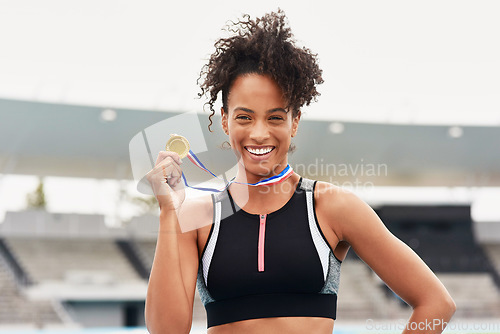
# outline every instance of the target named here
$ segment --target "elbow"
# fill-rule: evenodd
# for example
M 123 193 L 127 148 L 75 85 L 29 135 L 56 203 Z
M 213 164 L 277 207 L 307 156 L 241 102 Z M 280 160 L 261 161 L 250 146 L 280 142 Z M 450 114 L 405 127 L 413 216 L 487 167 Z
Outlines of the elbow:
M 190 326 L 174 326 L 170 324 L 162 324 L 156 323 L 154 324 L 150 323 L 146 323 L 146 326 L 148 333 L 153 334 L 189 334 L 191 329 Z
M 422 304 L 423 308 L 428 310 L 433 316 L 434 319 L 441 319 L 444 321 L 448 322 L 452 317 L 456 311 L 456 306 L 455 302 L 451 296 L 447 292 L 445 295 L 438 298 L 429 299 L 427 303 Z
M 448 291 L 445 290 L 441 298 L 440 299 L 440 303 L 437 305 L 440 305 L 440 309 L 443 316 L 449 319 L 453 316 L 456 311 L 457 307 L 455 302 L 451 296 Z
M 448 295 L 445 299 L 444 303 L 445 305 L 444 307 L 449 315 L 449 318 L 451 318 L 454 314 L 456 311 L 457 307 L 455 302 L 452 297 L 448 294 Z
M 426 314 L 434 319 L 440 319 L 443 321 L 448 322 L 456 312 L 457 307 L 452 297 L 446 292 L 443 296 L 443 294 L 431 296 L 413 304 L 411 304 L 414 311 L 419 310 L 419 312 L 425 312 Z
M 157 317 L 153 318 L 151 317 L 147 317 L 145 312 L 145 322 L 148 333 L 153 334 L 189 334 L 191 330 L 191 325 L 187 324 L 184 322 L 173 322 L 165 321 L 164 317 Z

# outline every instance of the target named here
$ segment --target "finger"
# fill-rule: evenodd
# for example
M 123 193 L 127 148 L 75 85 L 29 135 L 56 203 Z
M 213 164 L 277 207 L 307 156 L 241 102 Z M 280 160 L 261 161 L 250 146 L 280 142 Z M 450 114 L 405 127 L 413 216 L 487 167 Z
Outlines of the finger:
M 170 157 L 174 160 L 179 164 L 182 164 L 182 161 L 180 157 L 176 152 L 168 151 L 160 151 L 157 158 L 155 165 L 155 166 L 157 165 L 167 158 Z
M 167 181 L 169 185 L 174 185 L 178 184 L 182 176 L 182 169 L 176 164 L 174 163 L 166 165 L 162 165 L 163 171 L 163 178 Z
M 163 177 L 166 178 L 168 177 L 167 172 L 165 166 L 166 165 L 162 165 L 162 167 Z
M 171 177 L 175 171 L 180 171 L 181 169 L 180 167 L 175 160 L 171 157 L 167 157 L 159 163 L 154 169 L 155 170 L 155 174 L 158 173 L 164 176 L 164 177 L 168 176 Z
M 169 157 L 164 160 L 163 161 L 160 166 L 166 170 L 167 174 L 167 175 L 171 176 L 175 175 L 176 176 L 180 176 L 178 175 L 182 174 L 182 169 L 177 163 L 177 162 L 170 157 Z
M 175 160 L 179 161 L 178 156 L 179 155 L 175 152 L 167 151 L 160 151 L 157 158 L 155 166 L 156 165 L 157 165 L 167 158 L 170 157 Z
M 181 176 L 182 172 L 182 169 L 180 165 L 178 164 L 173 164 L 172 166 L 175 168 L 174 175 L 179 176 Z
M 173 190 L 177 191 L 183 188 L 184 188 L 184 183 L 181 181 L 183 181 L 182 174 L 174 174 L 170 180 L 169 178 L 169 183 Z
M 175 162 L 170 161 L 170 164 L 162 164 L 155 167 L 146 174 L 146 177 L 150 184 L 156 183 L 159 179 L 163 184 L 162 180 L 166 180 L 168 175 L 172 175 L 175 170 L 176 170 L 174 166 Z

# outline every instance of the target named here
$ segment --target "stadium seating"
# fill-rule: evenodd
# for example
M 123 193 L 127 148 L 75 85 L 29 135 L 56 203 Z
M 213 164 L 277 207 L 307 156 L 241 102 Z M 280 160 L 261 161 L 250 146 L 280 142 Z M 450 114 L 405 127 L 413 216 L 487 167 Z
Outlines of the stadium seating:
M 338 304 L 338 317 L 344 319 L 364 319 L 371 318 L 394 319 L 404 317 L 409 314 L 407 306 L 403 306 L 392 293 L 388 295 L 384 293 L 386 286 L 373 272 L 368 266 L 361 261 L 352 259 L 342 262 Z
M 4 240 L 16 256 L 21 265 L 35 282 L 48 281 L 62 281 L 74 278 L 77 272 L 86 272 L 88 277 L 93 271 L 97 280 L 106 275 L 110 276 L 117 282 L 134 281 L 141 280 L 140 276 L 135 272 L 112 239 L 81 239 L 71 238 L 65 239 L 59 238 L 37 239 L 31 238 L 11 237 Z
M 487 244 L 483 246 L 488 257 L 492 265 L 498 274 L 500 275 L 500 244 Z
M 40 326 L 43 324 L 62 324 L 61 317 L 57 314 L 54 303 L 50 301 L 32 301 L 22 294 L 22 287 L 17 285 L 15 279 L 10 272 L 7 264 L 0 253 L 0 324 L 21 324 L 32 323 Z
M 486 273 L 439 273 L 437 276 L 446 287 L 457 305 L 457 309 L 455 317 L 460 318 L 500 318 L 500 292 L 493 281 L 492 276 Z
M 140 257 L 143 261 L 145 266 L 150 270 L 153 262 L 156 246 L 156 241 L 154 240 L 134 240 L 133 242 L 135 245 Z

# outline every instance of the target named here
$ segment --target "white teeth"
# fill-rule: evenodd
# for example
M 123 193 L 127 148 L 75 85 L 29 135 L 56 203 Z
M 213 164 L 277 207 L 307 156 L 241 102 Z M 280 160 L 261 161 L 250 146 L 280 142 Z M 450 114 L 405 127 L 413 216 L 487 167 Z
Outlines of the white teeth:
M 255 154 L 261 155 L 266 154 L 272 151 L 273 148 L 271 146 L 270 148 L 262 149 L 258 149 L 246 148 L 250 153 Z

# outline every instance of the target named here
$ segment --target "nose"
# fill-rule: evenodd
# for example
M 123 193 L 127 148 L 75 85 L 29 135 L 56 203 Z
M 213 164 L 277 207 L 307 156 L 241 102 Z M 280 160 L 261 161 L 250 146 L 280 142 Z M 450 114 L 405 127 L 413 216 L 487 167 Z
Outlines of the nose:
M 257 121 L 252 127 L 249 137 L 252 140 L 258 143 L 262 143 L 266 141 L 270 136 L 268 126 L 265 121 Z

